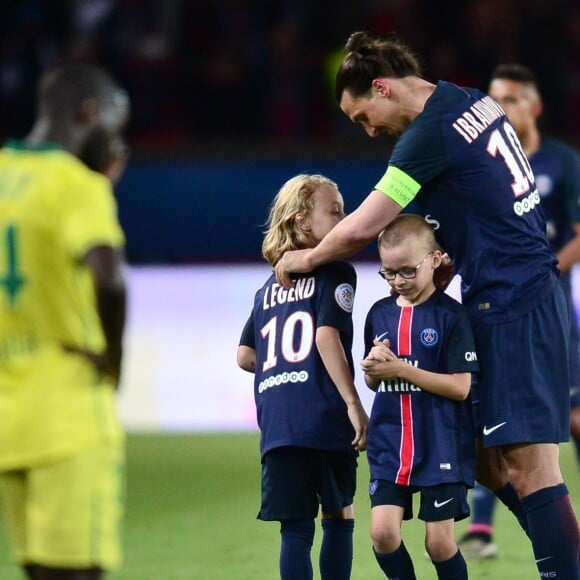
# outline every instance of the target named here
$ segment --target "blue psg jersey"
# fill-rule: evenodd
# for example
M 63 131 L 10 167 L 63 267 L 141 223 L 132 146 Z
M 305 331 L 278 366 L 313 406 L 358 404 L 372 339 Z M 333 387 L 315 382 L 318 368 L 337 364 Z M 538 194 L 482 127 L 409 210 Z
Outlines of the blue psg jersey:
M 420 211 L 433 226 L 439 243 L 450 254 L 461 277 L 463 301 L 473 321 L 499 322 L 511 319 L 531 310 L 553 289 L 557 278 L 555 257 L 547 242 L 545 217 L 540 205 L 540 197 L 533 173 L 513 128 L 502 109 L 489 97 L 477 90 L 460 88 L 450 83 L 439 82 L 436 89 L 426 103 L 424 110 L 402 134 L 393 151 L 389 164 L 407 176 L 416 184 L 414 200 Z
M 347 415 L 347 408 L 323 363 L 316 346 L 316 332 L 318 327 L 329 326 L 339 330 L 342 344 L 353 376 L 352 344 L 353 338 L 352 312 L 356 282 L 356 275 L 353 267 L 348 263 L 336 262 L 321 267 L 311 273 L 299 275 L 294 288 L 286 290 L 277 284 L 275 276 L 271 276 L 263 287 L 256 293 L 252 313 L 242 333 L 240 344 L 256 349 L 256 366 L 254 388 L 258 422 L 261 432 L 261 455 L 272 449 L 283 446 L 294 446 L 336 451 L 354 451 L 350 443 L 354 437 L 354 432 Z
M 574 236 L 573 225 L 580 222 L 580 157 L 574 149 L 556 140 L 547 138 L 542 140 L 539 150 L 528 158 L 534 173 L 542 207 L 546 216 L 548 241 L 556 253 Z
M 401 485 L 429 486 L 457 482 L 473 485 L 475 452 L 474 445 L 474 429 L 470 396 L 464 401 L 456 401 L 424 391 L 420 387 L 398 378 L 381 381 L 377 390 L 372 408 L 368 434 L 367 453 L 372 479 L 383 479 Z M 365 353 L 369 352 L 373 345 L 373 340 L 389 340 L 391 350 L 408 363 L 424 370 L 447 374 L 479 371 L 473 337 L 465 309 L 451 297 L 437 290 L 427 301 L 416 306 L 398 306 L 394 295 L 374 303 L 367 316 L 365 326 Z

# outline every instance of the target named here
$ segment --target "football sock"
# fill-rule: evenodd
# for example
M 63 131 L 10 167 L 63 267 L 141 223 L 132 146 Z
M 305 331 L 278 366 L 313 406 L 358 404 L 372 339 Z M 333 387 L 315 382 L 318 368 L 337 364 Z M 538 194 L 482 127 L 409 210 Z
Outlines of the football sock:
M 281 523 L 281 546 L 279 568 L 280 566 L 280 575 L 282 580 L 312 580 L 313 576 L 313 570 L 311 560 L 311 549 L 313 541 L 315 528 L 315 524 L 313 519 L 303 520 L 286 520 Z
M 442 562 L 433 562 L 437 572 L 437 578 L 440 580 L 467 580 L 468 576 L 467 566 L 463 556 L 459 549 L 456 554 L 451 558 Z
M 416 580 L 415 572 L 411 558 L 402 541 L 399 548 L 392 553 L 384 554 L 379 554 L 373 549 L 375 557 L 381 569 L 389 579 L 406 580 Z
M 351 576 L 353 553 L 353 543 L 354 519 L 329 519 L 325 518 L 321 520 L 323 532 L 319 563 L 321 576 L 322 580 L 348 580 Z
M 529 526 L 527 517 L 521 501 L 511 483 L 509 483 L 504 486 L 495 492 L 496 495 L 509 510 L 514 514 L 525 533 L 529 536 Z
M 473 511 L 472 518 L 468 531 L 485 533 L 491 536 L 493 533 L 493 526 L 492 522 L 496 499 L 496 495 L 487 488 L 476 482 L 472 494 L 472 507 Z
M 579 566 L 580 540 L 578 524 L 570 502 L 568 491 L 564 483 L 555 486 L 544 488 L 533 493 L 523 499 L 522 504 L 529 523 L 529 534 L 531 538 L 537 567 L 541 577 L 577 580 L 580 578 Z

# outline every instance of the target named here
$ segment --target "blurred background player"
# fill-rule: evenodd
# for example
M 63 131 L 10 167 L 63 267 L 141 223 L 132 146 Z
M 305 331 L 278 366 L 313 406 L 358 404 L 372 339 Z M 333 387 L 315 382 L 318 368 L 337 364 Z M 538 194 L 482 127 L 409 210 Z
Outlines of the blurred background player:
M 21 142 L 9 142 L 0 152 L 0 418 L 0 504 L 13 555 L 31 580 L 99 580 L 107 569 L 117 568 L 121 560 L 119 531 L 123 507 L 124 436 L 116 414 L 114 398 L 121 372 L 122 340 L 125 316 L 125 291 L 121 254 L 125 238 L 118 222 L 111 181 L 118 178 L 126 160 L 119 133 L 128 118 L 129 106 L 126 94 L 105 71 L 90 65 L 69 64 L 47 72 L 39 83 L 36 121 L 29 135 Z
M 548 239 L 559 260 L 560 280 L 568 298 L 572 314 L 570 330 L 571 433 L 580 462 L 580 350 L 577 319 L 572 300 L 571 285 L 571 267 L 580 261 L 580 158 L 575 150 L 560 141 L 542 136 L 538 126 L 538 120 L 542 112 L 542 101 L 535 76 L 531 70 L 519 64 L 501 64 L 493 71 L 488 94 L 501 105 L 515 129 L 523 149 L 531 165 L 541 199 L 541 205 L 546 216 Z M 472 517 L 468 530 L 459 543 L 466 557 L 471 559 L 497 557 L 498 549 L 493 540 L 493 514 L 497 496 L 483 486 L 477 483 L 472 495 L 473 510 Z
M 280 577 L 285 580 L 309 580 L 314 577 L 310 554 L 315 531 L 315 519 L 321 505 L 323 537 L 319 561 L 321 578 L 325 580 L 348 580 L 352 566 L 354 517 L 353 502 L 356 486 L 357 450 L 365 449 L 368 419 L 354 384 L 354 369 L 351 351 L 353 336 L 352 313 L 357 276 L 351 264 L 339 262 L 322 267 L 310 275 L 299 276 L 294 289 L 287 290 L 278 285 L 274 273 L 256 294 L 252 313 L 243 330 L 237 360 L 240 367 L 255 374 L 254 392 L 261 435 L 262 481 L 262 498 L 259 519 L 281 521 Z M 262 249 L 267 261 L 274 266 L 286 250 L 314 247 L 344 216 L 343 198 L 334 182 L 320 175 L 298 175 L 285 183 L 277 194 L 271 209 Z
M 375 303 L 368 313 L 364 331 L 366 357 L 362 364 L 367 385 L 376 392 L 371 414 L 367 454 L 370 468 L 371 532 L 374 553 L 380 567 L 388 578 L 415 579 L 414 566 L 400 534 L 402 522 L 413 517 L 413 495 L 419 491 L 422 499 L 418 517 L 425 522 L 425 546 L 440 579 L 467 579 L 466 563 L 454 539 L 454 521 L 468 517 L 467 490 L 473 486 L 475 462 L 474 430 L 470 397 L 471 373 L 478 370 L 473 336 L 464 307 L 437 287 L 433 276 L 441 264 L 442 254 L 437 245 L 432 226 L 420 215 L 400 215 L 385 228 L 378 239 L 382 267 L 379 272 L 395 293 Z

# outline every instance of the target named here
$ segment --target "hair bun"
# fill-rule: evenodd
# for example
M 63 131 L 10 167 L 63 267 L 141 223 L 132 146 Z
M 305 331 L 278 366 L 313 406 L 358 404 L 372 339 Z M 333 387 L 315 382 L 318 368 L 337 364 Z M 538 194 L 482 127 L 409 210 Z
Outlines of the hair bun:
M 372 39 L 367 32 L 362 31 L 358 31 L 351 34 L 346 43 L 345 48 L 348 52 L 352 52 L 362 54 L 367 54 L 372 43 Z

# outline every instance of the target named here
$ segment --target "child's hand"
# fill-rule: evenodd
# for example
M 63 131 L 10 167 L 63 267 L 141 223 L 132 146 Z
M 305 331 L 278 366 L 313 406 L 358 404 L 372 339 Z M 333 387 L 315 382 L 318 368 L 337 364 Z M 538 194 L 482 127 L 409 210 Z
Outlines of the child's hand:
M 388 340 L 381 343 L 375 341 L 375 345 L 371 350 L 368 356 L 361 362 L 361 366 L 364 372 L 371 378 L 380 380 L 393 378 L 397 377 L 400 369 L 400 364 L 401 360 L 395 354 L 385 343 L 388 343 Z
M 355 431 L 355 437 L 351 443 L 358 451 L 363 451 L 366 449 L 369 418 L 360 400 L 347 405 L 347 410 L 349 419 Z
M 372 360 L 379 362 L 385 362 L 393 360 L 398 357 L 391 351 L 390 347 L 390 343 L 388 339 L 386 339 L 382 341 L 373 341 L 374 345 L 371 349 L 365 360 L 371 361 Z

